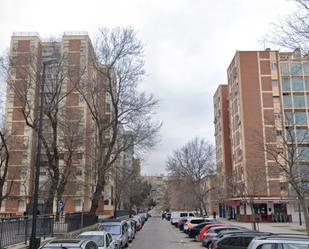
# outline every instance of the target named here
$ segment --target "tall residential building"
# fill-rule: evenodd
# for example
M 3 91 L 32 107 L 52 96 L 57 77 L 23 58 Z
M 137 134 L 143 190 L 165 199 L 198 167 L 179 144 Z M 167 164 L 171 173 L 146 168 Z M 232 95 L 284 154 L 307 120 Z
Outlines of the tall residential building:
M 38 119 L 39 101 L 39 88 L 42 81 L 41 77 L 43 64 L 53 60 L 55 65 L 46 66 L 44 95 L 48 100 L 48 95 L 52 95 L 57 89 L 56 81 L 59 76 L 55 66 L 61 64 L 63 80 L 59 93 L 62 97 L 57 105 L 59 109 L 58 118 L 66 121 L 58 129 L 57 143 L 62 149 L 59 154 L 59 163 L 60 173 L 65 172 L 69 150 L 66 145 L 70 135 L 75 132 L 78 139 L 73 148 L 72 168 L 63 198 L 65 212 L 72 212 L 90 209 L 92 195 L 96 182 L 96 170 L 93 156 L 96 152 L 95 147 L 95 135 L 94 122 L 86 102 L 74 86 L 77 81 L 82 81 L 90 88 L 94 79 L 103 79 L 100 84 L 104 85 L 104 80 L 92 67 L 91 59 L 94 53 L 91 41 L 86 32 L 65 32 L 61 40 L 54 41 L 42 41 L 37 33 L 14 33 L 11 40 L 10 54 L 11 62 L 10 67 L 11 87 L 8 86 L 5 119 L 5 124 L 11 135 L 11 142 L 10 147 L 11 159 L 9 165 L 7 189 L 13 182 L 10 196 L 5 202 L 1 209 L 2 212 L 21 213 L 25 211 L 27 205 L 31 203 L 31 198 L 34 187 L 34 169 L 37 144 L 37 134 L 26 124 L 22 108 L 23 99 L 27 99 L 27 105 L 31 111 L 26 113 L 31 121 Z M 42 145 L 42 152 L 40 168 L 40 181 L 39 204 L 43 209 L 49 189 L 49 172 L 46 152 Z M 111 179 L 105 189 L 108 194 L 102 194 L 98 211 L 99 214 L 111 215 L 113 208 L 113 180 Z M 103 92 L 101 113 L 107 118 L 111 116 L 109 98 Z M 43 122 L 43 134 L 49 141 L 52 127 L 45 115 Z M 56 211 L 57 205 L 55 198 L 54 211 Z
M 215 116 L 218 176 L 223 182 L 224 189 L 228 193 L 227 198 L 220 200 L 220 215 L 231 218 L 236 218 L 243 221 L 248 220 L 251 213 L 250 208 L 246 205 L 241 196 L 237 195 L 235 191 L 229 192 L 228 186 L 232 189 L 235 182 L 254 197 L 254 212 L 259 214 L 262 220 L 272 220 L 271 214 L 280 214 L 288 217 L 294 221 L 298 220 L 297 204 L 294 196 L 291 196 L 291 192 L 274 161 L 265 148 L 274 147 L 278 153 L 284 153 L 282 146 L 282 140 L 287 123 L 285 123 L 287 115 L 294 114 L 295 120 L 294 128 L 297 135 L 302 129 L 308 129 L 308 110 L 309 104 L 307 94 L 309 78 L 309 58 L 301 56 L 299 51 L 284 53 L 276 51 L 268 50 L 264 51 L 237 51 L 227 71 L 228 77 L 228 86 L 219 86 L 214 98 Z M 230 151 L 231 163 L 226 165 L 222 163 L 226 156 L 222 151 Z M 223 134 L 230 136 L 230 142 L 222 139 Z M 228 87 L 228 93 L 224 94 L 222 89 Z M 228 112 L 228 118 L 219 118 Z M 298 144 L 299 147 L 304 146 L 303 151 L 307 148 L 304 144 Z M 223 106 L 222 103 L 228 103 L 228 108 Z M 221 168 L 228 169 L 227 173 Z M 303 160 L 308 162 L 309 157 Z
M 231 190 L 230 188 L 229 179 L 231 179 L 232 171 L 230 143 L 230 132 L 228 124 L 229 124 L 228 99 L 228 85 L 220 85 L 219 86 L 214 96 L 214 117 L 215 133 L 216 155 L 217 176 L 216 178 L 218 185 L 218 197 L 222 200 L 226 199 L 229 195 Z

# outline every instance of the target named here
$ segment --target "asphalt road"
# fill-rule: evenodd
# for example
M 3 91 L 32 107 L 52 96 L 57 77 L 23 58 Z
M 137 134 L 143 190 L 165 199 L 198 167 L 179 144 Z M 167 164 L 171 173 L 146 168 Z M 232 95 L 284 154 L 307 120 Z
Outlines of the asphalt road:
M 201 243 L 193 241 L 187 237 L 187 235 L 181 232 L 173 226 L 171 226 L 169 222 L 165 220 L 161 220 L 160 218 L 152 217 L 147 222 L 144 226 L 142 230 L 137 233 L 136 238 L 130 246 L 131 249 L 203 249 Z

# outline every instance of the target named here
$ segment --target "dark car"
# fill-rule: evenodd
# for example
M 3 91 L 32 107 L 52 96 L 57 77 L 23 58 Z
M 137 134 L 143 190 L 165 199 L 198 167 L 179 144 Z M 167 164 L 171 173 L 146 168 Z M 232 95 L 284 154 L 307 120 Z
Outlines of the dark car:
M 243 233 L 226 234 L 222 237 L 219 239 L 213 242 L 211 246 L 208 248 L 217 249 L 247 249 L 252 240 L 257 237 L 262 236 L 269 235 L 269 233 L 253 232 L 241 232 Z
M 187 233 L 190 238 L 194 238 L 199 235 L 200 231 L 204 228 L 204 226 L 215 223 L 212 221 L 206 221 L 204 222 L 203 222 L 191 228 L 191 229 L 187 231 Z
M 228 226 L 224 227 L 214 227 L 209 229 L 203 236 L 202 244 L 203 246 L 208 248 L 216 236 L 222 231 L 240 230 L 241 230 L 245 229 L 240 227 L 234 226 Z

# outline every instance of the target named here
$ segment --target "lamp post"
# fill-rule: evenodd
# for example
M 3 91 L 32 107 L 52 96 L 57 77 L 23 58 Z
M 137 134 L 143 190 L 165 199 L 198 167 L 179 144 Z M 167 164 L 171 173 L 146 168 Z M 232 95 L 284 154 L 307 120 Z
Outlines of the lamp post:
M 44 61 L 43 63 L 42 80 L 40 86 L 40 106 L 39 111 L 38 130 L 37 134 L 38 138 L 37 151 L 35 165 L 35 174 L 34 191 L 32 200 L 32 228 L 30 240 L 30 249 L 36 249 L 38 248 L 36 236 L 36 231 L 38 207 L 38 195 L 39 185 L 40 167 L 41 145 L 42 128 L 43 124 L 43 115 L 44 95 L 45 77 L 46 73 L 45 73 L 47 65 L 56 64 L 54 63 L 58 61 L 55 59 L 51 59 L 47 61 Z

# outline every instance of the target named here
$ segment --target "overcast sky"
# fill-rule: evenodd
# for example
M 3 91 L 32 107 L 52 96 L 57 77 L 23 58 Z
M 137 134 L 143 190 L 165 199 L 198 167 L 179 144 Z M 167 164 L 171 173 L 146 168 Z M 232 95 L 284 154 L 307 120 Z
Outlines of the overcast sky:
M 130 0 L 5 0 L 0 0 L 0 52 L 9 47 L 10 37 L 14 31 L 38 31 L 41 37 L 61 36 L 64 31 L 88 31 L 90 37 L 94 37 L 99 27 L 132 26 L 137 30 L 139 39 L 145 44 L 145 54 L 147 77 L 142 83 L 142 87 L 156 96 L 160 101 L 160 106 L 157 112 L 157 118 L 164 122 L 161 133 L 161 142 L 153 153 L 147 155 L 142 163 L 142 172 L 147 175 L 165 173 L 165 166 L 167 155 L 196 136 L 204 137 L 214 144 L 213 107 L 212 98 L 218 84 L 227 82 L 226 69 L 237 50 L 252 50 L 265 49 L 264 44 L 260 43 L 260 38 L 271 29 L 270 24 L 276 22 L 296 8 L 293 1 L 279 0 Z

